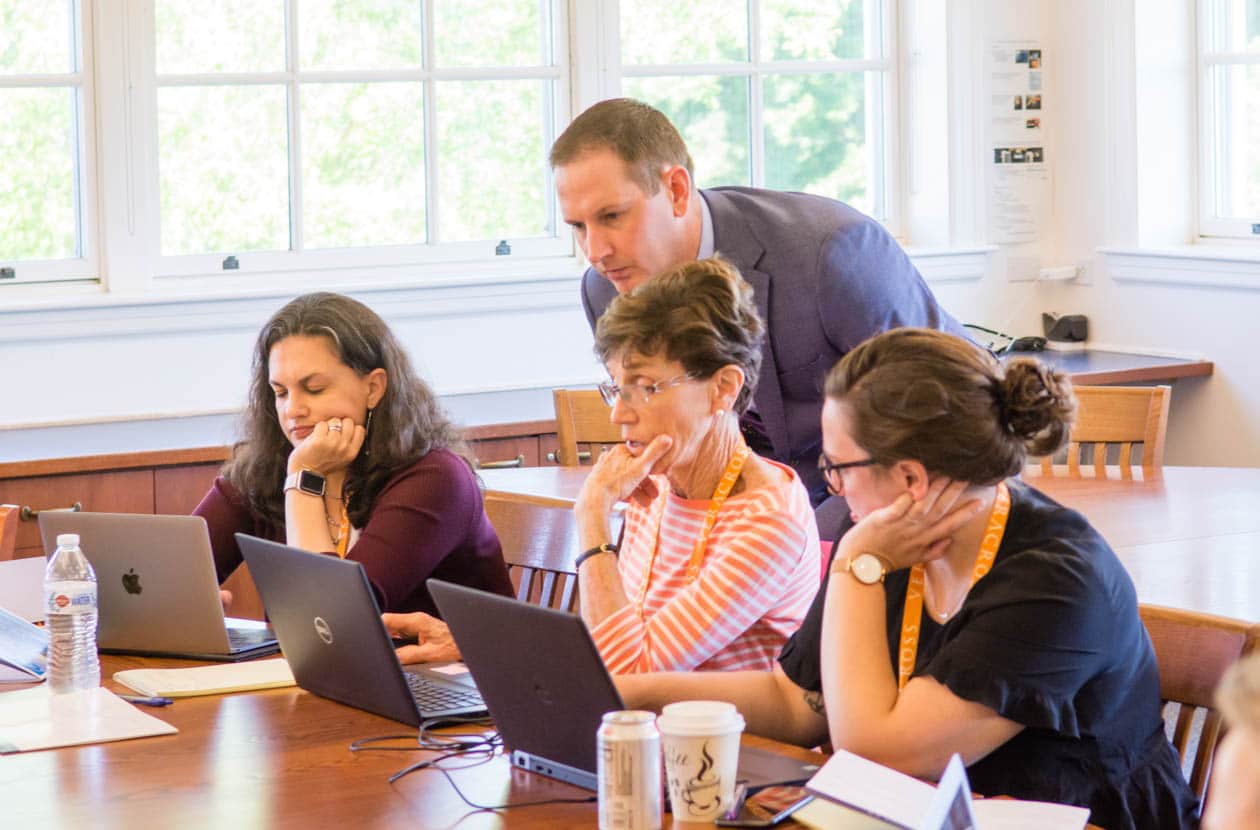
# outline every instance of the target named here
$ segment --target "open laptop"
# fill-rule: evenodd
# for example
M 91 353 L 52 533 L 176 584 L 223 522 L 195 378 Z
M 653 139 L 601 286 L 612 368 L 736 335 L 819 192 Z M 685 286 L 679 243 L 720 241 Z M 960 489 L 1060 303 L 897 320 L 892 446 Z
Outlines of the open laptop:
M 626 708 L 583 621 L 577 616 L 430 578 L 426 584 L 473 675 L 515 765 L 592 790 L 597 789 L 596 736 L 604 712 Z M 798 784 L 809 780 L 820 767 L 754 748 L 741 747 L 738 779 L 748 782 L 749 792 L 773 784 Z
M 39 522 L 46 557 L 54 552 L 58 534 L 78 533 L 84 553 L 95 570 L 98 586 L 98 647 L 102 652 L 129 653 L 220 661 L 236 661 L 275 653 L 279 647 L 271 629 L 257 621 L 224 617 L 206 521 L 200 516 L 155 515 L 49 511 L 40 513 Z
M 458 666 L 401 666 L 380 614 L 372 589 L 361 563 L 313 553 L 238 533 L 237 539 L 297 685 L 317 695 L 418 727 L 422 721 L 435 718 L 484 715 L 486 709 L 469 672 Z

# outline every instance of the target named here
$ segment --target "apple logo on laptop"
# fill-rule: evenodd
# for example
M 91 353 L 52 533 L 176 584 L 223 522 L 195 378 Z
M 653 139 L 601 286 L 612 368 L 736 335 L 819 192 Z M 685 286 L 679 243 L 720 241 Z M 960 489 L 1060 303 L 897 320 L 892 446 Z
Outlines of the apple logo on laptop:
M 143 589 L 140 582 L 140 576 L 134 572 L 134 568 L 130 568 L 128 572 L 121 577 L 123 586 L 128 593 L 137 595 L 141 593 Z

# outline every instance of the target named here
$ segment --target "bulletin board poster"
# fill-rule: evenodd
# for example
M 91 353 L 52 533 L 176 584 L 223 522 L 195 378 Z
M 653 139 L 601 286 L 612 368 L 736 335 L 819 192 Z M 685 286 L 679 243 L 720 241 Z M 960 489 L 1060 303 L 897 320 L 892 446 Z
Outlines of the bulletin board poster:
M 1044 93 L 1043 82 L 1046 54 L 1039 42 L 1030 40 L 995 40 L 988 45 L 988 68 L 990 96 L 988 133 L 991 147 L 989 202 L 988 209 L 989 241 L 996 244 L 1023 244 L 1037 242 L 1049 215 L 1050 160 L 1047 155 L 1044 138 L 1048 108 Z

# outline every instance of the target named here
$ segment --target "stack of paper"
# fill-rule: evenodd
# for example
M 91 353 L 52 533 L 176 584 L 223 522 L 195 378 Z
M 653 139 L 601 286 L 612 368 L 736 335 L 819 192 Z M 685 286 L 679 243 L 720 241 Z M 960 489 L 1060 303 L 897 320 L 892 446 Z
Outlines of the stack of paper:
M 295 681 L 286 661 L 282 658 L 176 669 L 135 669 L 116 672 L 113 679 L 144 695 L 174 698 L 293 686 Z
M 851 830 L 871 828 L 901 828 L 905 830 L 949 830 L 971 826 L 969 813 L 974 813 L 974 827 L 984 830 L 1084 830 L 1090 811 L 1079 807 L 1051 803 L 1001 799 L 972 800 L 961 759 L 955 754 L 939 788 L 842 750 L 836 752 L 806 786 L 810 791 L 830 801 L 818 799 L 793 814 L 793 818 L 811 826 Z
M 0 695 L 0 754 L 67 746 L 115 741 L 178 732 L 175 727 L 141 711 L 102 687 L 65 694 L 52 694 L 46 684 L 38 687 L 8 692 Z

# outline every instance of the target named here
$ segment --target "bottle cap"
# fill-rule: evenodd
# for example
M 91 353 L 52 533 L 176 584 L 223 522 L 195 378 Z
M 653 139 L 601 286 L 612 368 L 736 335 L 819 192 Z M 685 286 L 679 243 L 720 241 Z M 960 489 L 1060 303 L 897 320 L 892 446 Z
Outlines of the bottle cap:
M 59 546 L 78 546 L 80 543 L 80 538 L 78 533 L 63 533 L 56 536 L 56 544 Z

